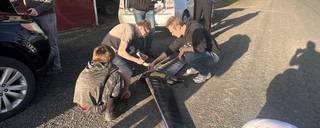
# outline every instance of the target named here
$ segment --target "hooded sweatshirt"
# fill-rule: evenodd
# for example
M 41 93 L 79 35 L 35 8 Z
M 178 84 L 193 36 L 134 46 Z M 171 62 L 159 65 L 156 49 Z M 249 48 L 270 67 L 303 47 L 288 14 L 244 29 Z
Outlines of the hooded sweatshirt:
M 124 83 L 123 79 L 120 78 L 120 74 L 117 71 L 112 73 L 107 80 L 106 83 L 103 83 L 106 77 L 109 73 L 117 68 L 116 66 L 110 63 L 105 64 L 101 63 L 96 63 L 88 62 L 87 66 L 85 68 L 80 74 L 76 82 L 76 83 L 73 102 L 83 107 L 84 106 L 91 107 L 98 104 L 97 103 L 100 94 L 99 93 L 101 85 L 101 84 L 105 84 L 103 91 L 102 98 L 103 99 L 101 99 L 103 103 L 108 103 L 109 101 L 108 102 L 109 97 L 118 97 L 120 94 L 120 90 L 124 88 Z M 111 90 L 110 86 L 114 88 Z

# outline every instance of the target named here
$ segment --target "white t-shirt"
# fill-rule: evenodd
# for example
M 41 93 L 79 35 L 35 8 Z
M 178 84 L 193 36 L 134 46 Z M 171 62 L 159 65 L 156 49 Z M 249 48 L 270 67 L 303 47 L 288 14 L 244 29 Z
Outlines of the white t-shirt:
M 252 120 L 246 123 L 242 128 L 299 128 L 293 125 L 285 122 L 284 122 L 272 119 L 256 119 Z

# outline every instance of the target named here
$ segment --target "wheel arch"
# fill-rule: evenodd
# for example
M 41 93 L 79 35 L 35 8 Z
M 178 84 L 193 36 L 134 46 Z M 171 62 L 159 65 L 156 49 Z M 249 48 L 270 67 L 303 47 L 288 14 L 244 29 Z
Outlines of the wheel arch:
M 35 71 L 36 69 L 34 65 L 33 65 L 31 60 L 30 57 L 25 54 L 22 53 L 22 48 L 17 50 L 16 48 L 21 46 L 16 45 L 13 43 L 3 43 L 3 41 L 0 45 L 0 56 L 2 56 L 16 59 L 21 62 L 28 66 L 35 75 Z M 4 45 L 5 44 L 7 45 Z

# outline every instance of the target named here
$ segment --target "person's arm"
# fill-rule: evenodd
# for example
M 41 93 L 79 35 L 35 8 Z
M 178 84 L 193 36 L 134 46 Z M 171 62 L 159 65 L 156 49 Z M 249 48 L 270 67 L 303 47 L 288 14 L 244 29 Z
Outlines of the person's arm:
M 194 48 L 191 46 L 189 47 L 182 47 L 179 49 L 179 53 L 178 56 L 180 60 L 183 60 L 183 55 L 187 52 L 194 52 Z
M 153 69 L 155 65 L 166 58 L 167 58 L 167 54 L 164 52 L 159 56 L 150 64 L 149 68 L 152 69 Z
M 204 32 L 203 28 L 198 28 L 194 30 L 191 35 L 188 35 L 188 40 L 192 42 L 192 45 L 193 51 L 198 53 L 199 52 L 203 52 L 207 50 L 208 48 L 208 43 L 210 42 L 208 42 L 204 33 Z
M 291 59 L 289 65 L 291 66 L 296 65 L 300 62 L 298 62 L 300 56 L 303 52 L 303 49 L 300 48 L 296 50 L 295 54 Z
M 144 60 L 140 58 L 135 58 L 137 57 L 131 56 L 131 55 L 127 53 L 126 49 L 128 45 L 126 42 L 122 41 L 120 41 L 120 45 L 118 51 L 118 55 L 128 60 L 136 63 L 140 65 L 144 63 Z

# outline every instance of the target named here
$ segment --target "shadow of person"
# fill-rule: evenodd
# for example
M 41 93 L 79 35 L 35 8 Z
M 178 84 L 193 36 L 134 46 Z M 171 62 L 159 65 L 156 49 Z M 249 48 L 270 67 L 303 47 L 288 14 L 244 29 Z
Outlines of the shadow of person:
M 249 45 L 251 41 L 249 37 L 246 35 L 237 34 L 237 35 L 232 36 L 229 40 L 224 43 L 220 45 L 220 47 L 222 50 L 223 51 L 221 55 L 220 54 L 220 59 L 218 63 L 213 66 L 213 69 L 216 76 L 220 76 L 224 74 L 233 64 L 233 63 L 246 53 L 248 51 Z
M 295 65 L 299 67 L 297 69 L 291 68 L 288 69 L 282 73 L 277 75 L 271 82 L 267 90 L 267 99 L 266 103 L 260 112 L 257 118 L 268 118 L 281 120 L 295 125 L 302 128 L 320 128 L 320 78 L 319 80 L 320 73 L 320 53 L 315 50 L 315 42 L 309 41 L 306 49 L 298 49 L 290 62 L 291 67 Z
M 220 22 L 227 17 L 232 14 L 239 11 L 243 11 L 245 9 L 243 8 L 233 8 L 229 9 L 217 9 L 212 12 L 213 13 L 212 22 L 214 23 L 218 23 Z
M 114 128 L 134 127 L 144 127 L 148 128 L 155 127 L 161 120 L 161 118 L 158 118 L 161 116 L 157 109 L 153 100 L 153 97 L 149 96 L 152 97 L 145 103 L 143 103 L 143 107 L 140 107 L 136 109 L 133 113 L 129 113 L 125 118 L 113 125 Z M 147 97 L 146 99 L 148 99 Z
M 240 25 L 256 16 L 261 12 L 259 11 L 256 12 L 247 14 L 237 18 L 230 19 L 217 21 L 215 25 L 214 25 L 212 29 L 214 32 L 210 35 L 213 35 L 213 37 L 216 37 L 225 32 L 235 27 Z

